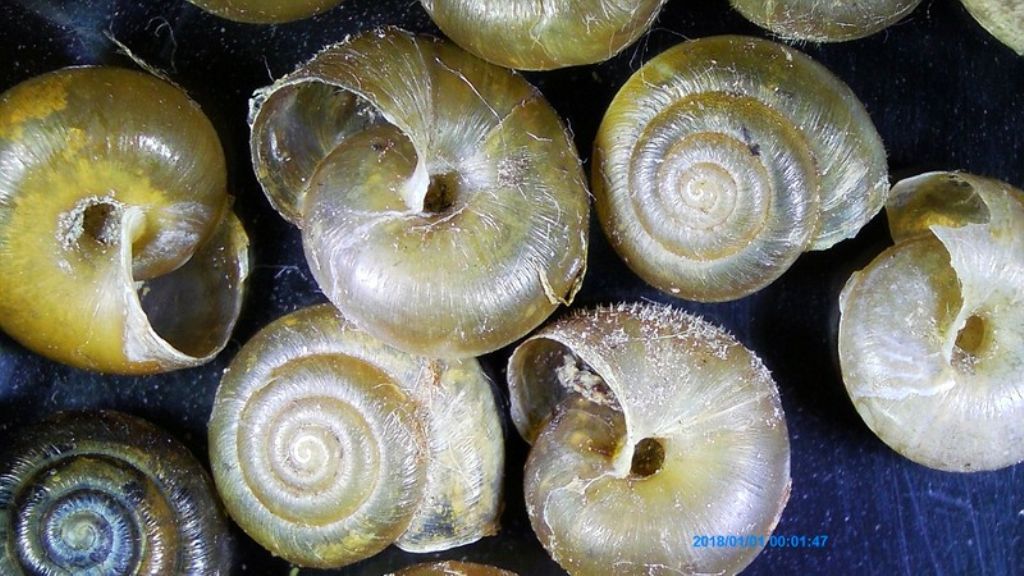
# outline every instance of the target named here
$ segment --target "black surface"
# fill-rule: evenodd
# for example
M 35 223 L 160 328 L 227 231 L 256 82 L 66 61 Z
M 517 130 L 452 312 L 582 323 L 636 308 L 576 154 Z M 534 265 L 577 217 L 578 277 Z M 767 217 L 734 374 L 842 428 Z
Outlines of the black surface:
M 766 549 L 749 568 L 748 574 L 969 574 L 1008 575 L 1024 573 L 1024 465 L 993 472 L 963 475 L 931 471 L 901 458 L 875 438 L 857 416 L 844 391 L 835 358 L 838 294 L 849 273 L 867 262 L 890 242 L 880 215 L 854 239 L 823 253 L 807 254 L 775 284 L 754 296 L 729 304 L 699 305 L 673 300 L 642 284 L 614 255 L 594 226 L 589 273 L 575 305 L 642 300 L 665 302 L 702 314 L 727 328 L 762 357 L 779 383 L 792 441 L 793 495 L 775 534 L 830 536 L 825 549 Z M 324 299 L 312 281 L 301 252 L 299 234 L 272 211 L 256 183 L 248 162 L 247 99 L 253 90 L 290 71 L 324 45 L 374 25 L 393 24 L 419 31 L 435 31 L 416 0 L 349 0 L 326 15 L 304 22 L 272 28 L 235 24 L 204 13 L 181 0 L 116 1 L 112 0 L 0 0 L 0 89 L 62 65 L 102 63 L 131 66 L 105 34 L 110 33 L 147 62 L 165 70 L 199 102 L 218 128 L 229 159 L 236 206 L 253 240 L 254 258 L 248 299 L 232 343 L 213 363 L 201 368 L 150 378 L 103 377 L 41 360 L 0 334 L 0 440 L 14 427 L 62 408 L 102 407 L 121 410 L 150 419 L 179 437 L 205 462 L 205 426 L 220 374 L 242 343 L 274 317 Z M 907 20 L 869 39 L 837 45 L 800 47 L 848 83 L 869 109 L 889 150 L 891 172 L 898 177 L 928 169 L 964 169 L 1024 186 L 1024 60 L 988 36 L 955 0 L 925 1 Z M 670 0 L 652 33 L 617 58 L 603 65 L 528 75 L 569 122 L 585 159 L 604 110 L 624 78 L 651 56 L 683 39 L 726 33 L 766 35 L 730 10 L 725 0 Z M 507 503 L 501 535 L 440 554 L 416 556 L 393 549 L 367 561 L 330 574 L 374 575 L 434 557 L 487 562 L 529 575 L 562 573 L 535 540 L 522 504 L 521 469 L 527 449 L 519 438 L 509 435 Z M 266 553 L 236 530 L 238 574 L 288 574 L 290 566 Z M 482 359 L 501 383 L 507 349 Z

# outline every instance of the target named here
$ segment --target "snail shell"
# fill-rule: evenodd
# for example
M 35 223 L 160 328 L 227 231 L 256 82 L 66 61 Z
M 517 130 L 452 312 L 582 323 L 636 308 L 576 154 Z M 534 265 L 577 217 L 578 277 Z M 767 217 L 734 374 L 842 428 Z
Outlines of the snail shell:
M 258 543 L 295 564 L 316 567 L 339 567 L 372 556 L 393 542 L 406 551 L 420 552 L 441 550 L 473 542 L 497 531 L 503 463 L 503 436 L 490 383 L 475 360 L 443 362 L 411 356 L 392 348 L 353 327 L 327 304 L 292 313 L 272 323 L 245 345 L 230 366 L 218 390 L 208 432 L 214 478 L 231 516 Z
M 390 576 L 516 576 L 515 573 L 489 566 L 477 564 L 452 561 L 425 563 L 408 567 Z
M 997 39 L 1020 55 L 1024 55 L 1024 4 L 1018 1 L 996 0 L 962 0 L 963 4 L 978 23 Z
M 659 55 L 636 72 L 620 90 L 603 119 L 596 141 L 593 183 L 599 219 L 614 248 L 642 279 L 664 291 L 686 299 L 705 301 L 732 300 L 754 292 L 775 280 L 807 249 L 821 250 L 855 234 L 882 206 L 888 186 L 884 148 L 869 116 L 850 89 L 823 67 L 794 49 L 764 40 L 730 35 L 685 42 Z
M 848 0 L 730 0 L 731 5 L 747 19 L 785 39 L 819 42 L 841 42 L 865 37 L 878 32 L 896 23 L 915 9 L 921 0 L 869 0 L 852 2 Z
M 31 428 L 5 446 L 0 471 L 0 574 L 80 574 L 111 576 L 165 576 L 171 574 L 199 576 L 228 575 L 231 567 L 226 523 L 206 473 L 186 449 L 167 434 L 142 420 L 114 412 L 61 413 Z
M 196 104 L 172 84 L 139 72 L 102 67 L 63 69 L 28 80 L 0 95 L 0 327 L 31 350 L 67 364 L 98 371 L 145 375 L 205 363 L 225 346 L 239 313 L 248 262 L 248 241 L 242 226 L 229 209 L 224 156 L 216 132 Z
M 1024 193 L 1001 182 L 967 174 L 939 172 L 899 181 L 886 208 L 895 244 L 847 282 L 840 300 L 839 350 L 844 382 L 854 405 L 868 426 L 887 444 L 905 457 L 932 468 L 951 471 L 995 470 L 1024 460 L 1024 295 Z
M 271 203 L 302 230 L 304 248 L 314 276 L 324 293 L 354 324 L 399 349 L 432 357 L 470 357 L 497 349 L 527 334 L 578 291 L 586 267 L 588 199 L 575 149 L 559 118 L 537 90 L 516 74 L 479 60 L 449 44 L 391 28 L 366 34 L 328 48 L 295 73 L 256 94 L 251 115 L 253 164 Z
M 650 28 L 666 0 L 634 0 L 628 3 L 611 0 L 575 0 L 547 3 L 530 0 L 421 0 L 424 7 L 441 30 L 457 44 L 481 58 L 504 67 L 527 70 L 545 70 L 600 62 L 610 58 L 634 42 Z
M 288 22 L 308 18 L 326 11 L 340 4 L 342 0 L 188 0 L 193 4 L 220 17 L 239 22 L 257 24 L 274 24 Z
M 727 333 L 694 316 L 662 306 L 624 305 L 576 313 L 543 329 L 516 348 L 507 365 L 514 423 L 523 437 L 533 444 L 524 473 L 527 510 L 538 538 L 554 559 L 573 575 L 623 575 L 736 573 L 751 562 L 760 548 L 692 548 L 694 534 L 771 534 L 780 517 L 790 491 L 790 452 L 784 416 L 775 383 L 759 359 Z

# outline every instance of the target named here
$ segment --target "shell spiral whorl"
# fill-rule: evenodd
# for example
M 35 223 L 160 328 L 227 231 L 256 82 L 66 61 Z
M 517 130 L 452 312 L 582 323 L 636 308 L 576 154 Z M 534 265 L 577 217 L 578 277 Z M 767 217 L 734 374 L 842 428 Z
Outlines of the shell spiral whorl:
M 234 520 L 264 547 L 297 564 L 318 567 L 344 566 L 375 554 L 393 542 L 408 551 L 438 551 L 471 542 L 496 531 L 504 450 L 500 422 L 488 380 L 474 360 L 443 363 L 404 354 L 355 329 L 327 304 L 298 311 L 271 324 L 246 345 L 233 362 L 218 391 L 210 426 L 211 459 L 216 483 Z
M 596 142 L 593 182 L 599 219 L 614 248 L 638 275 L 663 291 L 687 299 L 705 301 L 732 300 L 754 292 L 776 279 L 807 249 L 824 249 L 856 233 L 881 207 L 888 186 L 884 149 L 866 111 L 849 89 L 817 63 L 793 49 L 764 40 L 725 36 L 686 42 L 654 58 L 631 77 L 616 96 L 601 125 Z
M 183 446 L 142 420 L 111 412 L 61 414 L 27 431 L 7 447 L 0 475 L 0 572 L 7 574 L 52 574 L 153 575 L 180 574 L 192 576 L 227 574 L 231 563 L 225 522 L 208 477 Z
M 313 275 L 329 299 L 356 325 L 394 346 L 412 353 L 445 358 L 475 356 L 501 347 L 525 335 L 576 293 L 586 268 L 588 201 L 576 151 L 560 120 L 539 92 L 518 75 L 484 62 L 447 43 L 392 29 L 367 33 L 324 50 L 303 68 L 255 95 L 252 117 L 253 162 L 265 191 L 279 212 L 302 229 L 303 243 Z

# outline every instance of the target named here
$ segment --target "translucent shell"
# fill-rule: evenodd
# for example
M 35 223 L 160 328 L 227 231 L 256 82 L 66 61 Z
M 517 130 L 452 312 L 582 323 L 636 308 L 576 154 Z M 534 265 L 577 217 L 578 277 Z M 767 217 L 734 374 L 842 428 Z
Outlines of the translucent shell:
M 230 548 L 224 516 L 205 471 L 181 444 L 145 421 L 114 412 L 61 413 L 29 429 L 5 445 L 0 470 L 0 574 L 81 574 L 111 576 L 226 575 L 230 573 Z
M 515 573 L 485 565 L 451 561 L 426 563 L 410 566 L 390 576 L 516 576 Z
M 1024 257 L 1024 193 L 1001 182 L 961 173 L 929 173 L 897 183 L 886 208 L 895 245 L 849 279 L 840 299 L 839 351 L 844 381 L 852 401 L 868 426 L 887 444 L 907 458 L 936 469 L 965 472 L 998 469 L 1024 460 Z
M 113 68 L 68 68 L 28 80 L 0 96 L 0 327 L 31 350 L 70 365 L 105 372 L 145 374 L 198 365 L 212 358 L 227 342 L 240 310 L 244 280 L 248 271 L 248 238 L 229 208 L 224 157 L 216 132 L 196 104 L 173 85 L 143 73 Z
M 887 168 L 883 145 L 866 111 L 848 87 L 812 59 L 786 46 L 752 38 L 725 36 L 685 42 L 652 59 L 627 81 L 608 109 L 597 136 L 592 180 L 599 219 L 614 248 L 639 276 L 661 290 L 689 300 L 727 301 L 753 293 L 779 277 L 805 249 L 821 250 L 853 235 L 881 209 L 887 190 Z
M 328 10 L 340 4 L 342 0 L 188 0 L 192 3 L 207 11 L 227 19 L 244 23 L 263 24 L 271 24 L 288 22 L 311 17 Z
M 665 0 L 635 0 L 628 2 L 613 0 L 568 0 L 556 2 L 537 2 L 533 0 L 420 0 L 440 29 L 456 43 L 479 57 L 504 67 L 527 70 L 545 70 L 600 62 L 610 58 L 634 42 L 651 27 Z
M 1017 0 L 962 0 L 963 4 L 980 25 L 1001 42 L 1012 49 L 1020 55 L 1024 55 L 1024 4 Z
M 255 95 L 251 117 L 253 162 L 267 196 L 284 217 L 300 226 L 311 271 L 327 296 L 353 323 L 397 348 L 432 357 L 470 357 L 497 349 L 527 334 L 563 303 L 571 301 L 584 276 L 587 244 L 588 200 L 578 158 L 568 133 L 542 95 L 517 74 L 486 63 L 449 44 L 387 28 L 328 48 L 301 69 Z
M 761 27 L 769 30 L 785 39 L 819 42 L 837 42 L 858 39 L 874 34 L 896 23 L 914 10 L 921 0 L 863 0 L 854 2 L 849 0 L 730 0 L 731 5 L 746 18 Z
M 420 552 L 437 551 L 469 543 L 497 531 L 504 457 L 502 431 L 490 383 L 475 360 L 444 362 L 406 355 L 354 328 L 327 304 L 295 312 L 272 323 L 245 345 L 232 363 L 218 390 L 208 432 L 215 481 L 231 516 L 255 541 L 291 562 L 310 567 L 340 567 L 374 555 L 393 542 L 406 551 Z
M 540 541 L 559 564 L 575 576 L 738 573 L 759 553 L 759 548 L 693 548 L 694 534 L 771 534 L 779 519 L 790 492 L 790 449 L 779 395 L 770 374 L 755 355 L 722 330 L 694 316 L 662 306 L 622 305 L 574 314 L 539 331 L 515 350 L 507 367 L 514 423 L 524 438 L 533 444 L 524 473 L 527 510 Z

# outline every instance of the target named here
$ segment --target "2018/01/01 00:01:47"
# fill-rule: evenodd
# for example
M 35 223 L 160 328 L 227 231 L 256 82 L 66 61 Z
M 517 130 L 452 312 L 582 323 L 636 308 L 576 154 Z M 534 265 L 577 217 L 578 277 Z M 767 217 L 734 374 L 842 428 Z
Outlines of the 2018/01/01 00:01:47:
M 829 535 L 772 535 L 768 536 L 760 535 L 694 535 L 692 544 L 693 548 L 721 548 L 756 547 L 761 548 L 765 547 L 780 548 L 824 548 L 829 540 Z

